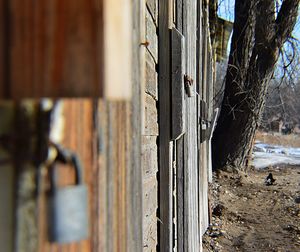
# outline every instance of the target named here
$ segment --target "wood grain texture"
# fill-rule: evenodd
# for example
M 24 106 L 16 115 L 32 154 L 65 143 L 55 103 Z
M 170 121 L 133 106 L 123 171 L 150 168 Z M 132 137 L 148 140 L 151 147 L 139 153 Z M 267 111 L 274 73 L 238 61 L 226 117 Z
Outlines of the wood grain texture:
M 179 31 L 180 32 L 182 33 L 183 31 L 183 4 L 184 6 L 183 2 L 185 1 L 181 0 L 177 0 L 176 3 L 176 27 Z
M 3 85 L 8 83 L 9 79 L 9 59 L 8 54 L 9 50 L 7 50 L 7 48 L 9 44 L 9 36 L 10 38 L 9 27 L 10 25 L 8 15 L 9 17 L 9 10 L 8 1 L 6 0 L 1 0 L 0 3 L 0 97 L 3 97 L 7 96 L 7 85 Z
M 207 67 L 208 75 L 208 79 L 207 83 L 208 87 L 208 94 L 207 98 L 208 106 L 208 119 L 210 122 L 210 130 L 208 134 L 208 147 L 207 145 L 208 151 L 207 149 L 208 158 L 207 156 L 208 162 L 208 182 L 212 183 L 212 150 L 211 141 L 218 113 L 217 111 L 214 111 L 214 82 L 213 78 L 214 74 L 214 65 L 213 52 L 211 44 L 210 37 L 208 37 L 208 53 L 209 51 L 208 58 L 208 69 Z
M 157 109 L 156 102 L 150 95 L 146 94 L 145 95 L 145 108 L 144 112 L 145 118 L 145 124 L 144 135 L 151 136 L 157 136 L 158 134 L 158 113 Z
M 158 62 L 158 43 L 157 32 L 157 28 L 155 23 L 149 10 L 146 7 L 146 41 L 150 43 L 149 44 L 147 48 L 156 63 Z
M 13 115 L 16 119 L 12 134 L 16 135 L 16 142 L 11 150 L 17 157 L 16 162 L 18 169 L 14 183 L 16 195 L 16 224 L 15 251 L 67 252 L 114 251 L 142 251 L 143 240 L 142 217 L 141 133 L 141 84 L 140 15 L 140 3 L 136 0 L 134 5 L 126 6 L 135 14 L 131 24 L 136 31 L 128 43 L 130 56 L 126 60 L 127 64 L 133 66 L 126 78 L 135 87 L 133 93 L 137 99 L 130 100 L 128 95 L 123 100 L 63 99 L 56 100 L 56 109 L 52 116 L 50 139 L 77 153 L 83 163 L 84 177 L 89 193 L 90 236 L 86 240 L 74 243 L 61 245 L 49 243 L 47 237 L 47 192 L 49 188 L 47 169 L 43 167 L 38 185 L 36 180 L 37 170 L 30 157 L 39 158 L 40 152 L 32 154 L 30 149 L 46 135 L 37 135 L 36 130 L 44 126 L 50 127 L 50 122 L 37 117 L 35 113 L 42 100 L 30 100 Z M 14 0 L 9 2 L 14 26 L 12 38 L 15 42 L 9 56 L 13 58 L 9 68 L 15 68 L 22 74 L 24 87 L 33 90 L 38 97 L 44 89 L 53 87 L 42 87 L 37 84 L 44 83 L 47 78 L 59 79 L 66 74 L 67 78 L 81 80 L 71 69 L 73 62 L 74 72 L 78 62 L 92 64 L 93 69 L 98 69 L 99 64 L 93 60 L 99 56 L 89 46 L 100 46 L 93 29 L 100 29 L 94 18 L 100 18 L 98 1 L 78 1 L 75 6 L 72 1 L 32 2 L 21 2 Z M 74 172 L 72 168 L 63 165 L 58 167 L 59 177 L 59 186 L 74 183 Z M 10 86 L 9 97 L 18 98 L 29 95 L 30 91 L 23 93 Z M 87 61 L 77 58 L 81 53 L 88 57 Z M 90 78 L 94 78 L 91 69 L 85 69 Z M 68 54 L 67 61 L 67 70 L 64 69 L 65 54 Z M 50 75 L 38 71 L 43 69 L 50 70 Z M 0 11 L 4 12 L 3 1 L 0 1 Z M 20 75 L 16 75 L 14 81 L 22 81 Z M 35 192 L 39 184 L 41 186 L 38 196 Z M 91 82 L 82 81 L 87 88 Z M 5 40 L 0 34 L 0 45 Z M 52 80 L 48 83 L 59 85 Z M 126 92 L 131 94 L 131 87 Z M 32 118 L 26 115 L 32 113 Z M 7 120 L 1 126 L 6 126 Z M 64 87 L 59 86 L 55 91 Z M 45 59 L 52 61 L 45 63 Z M 9 228 L 6 235 L 10 235 Z M 49 147 L 44 145 L 43 150 Z M 28 61 L 32 66 L 27 66 Z M 4 112 L 0 110 L 0 116 Z M 16 61 L 19 56 L 20 62 Z M 94 90 L 94 95 L 98 96 Z
M 170 60 L 171 46 L 169 25 L 169 21 L 170 1 L 162 1 L 159 6 L 158 23 L 159 32 L 158 41 L 159 45 L 158 49 L 159 67 L 158 73 L 159 85 L 159 209 L 159 218 L 161 221 L 159 225 L 159 250 L 167 252 L 173 250 L 172 244 L 173 244 L 172 208 L 172 195 L 172 186 L 170 182 L 172 180 L 172 176 L 170 164 L 171 163 L 170 156 L 170 140 L 171 120 L 170 116 L 171 112 L 170 101 L 171 89 L 170 91 L 171 73 L 171 67 Z
M 172 67 L 172 80 L 171 91 L 172 99 L 171 97 L 172 105 L 172 127 L 171 131 L 172 133 L 171 137 L 174 141 L 176 139 L 185 132 L 185 95 L 184 84 L 185 64 L 184 37 L 175 27 L 172 30 Z
M 129 157 L 130 161 L 128 168 L 128 175 L 126 180 L 127 186 L 127 206 L 128 212 L 127 219 L 127 251 L 142 251 L 143 245 L 143 213 L 142 202 L 143 198 L 142 181 L 141 156 L 141 140 L 143 120 L 142 112 L 143 104 L 143 95 L 145 91 L 144 66 L 145 48 L 139 44 L 144 37 L 143 15 L 145 6 L 142 1 L 134 0 L 132 3 L 132 28 L 135 32 L 132 33 L 132 55 L 131 59 L 132 69 L 132 97 L 130 111 L 130 119 L 131 135 L 128 135 L 131 148 L 131 153 Z
M 185 150 L 184 151 L 185 155 L 184 192 L 185 197 L 184 198 L 184 229 L 185 227 L 184 236 L 185 249 L 188 251 L 199 251 L 201 247 L 201 243 L 199 227 L 199 203 L 199 193 L 198 152 L 197 138 L 198 134 L 197 101 L 197 96 L 192 96 L 187 99 L 186 112 L 186 136 L 184 139 Z M 190 0 L 188 0 L 184 6 L 183 15 L 183 34 L 186 39 L 186 69 L 187 73 L 192 79 L 196 80 L 196 54 L 197 48 L 196 44 L 197 20 L 197 2 Z M 195 85 L 192 85 L 193 93 L 195 93 L 196 89 Z
M 9 22 L 4 25 L 8 26 L 9 45 L 3 50 L 7 50 L 8 58 L 5 63 L 9 68 L 9 83 L 5 83 L 1 82 L 1 90 L 8 84 L 9 90 L 4 98 L 38 97 L 49 96 L 76 96 L 98 96 L 103 94 L 103 90 L 102 67 L 97 66 L 102 65 L 103 39 L 102 1 L 94 0 L 80 0 L 75 3 L 72 1 L 27 1 L 13 0 L 8 2 L 9 12 L 7 13 Z
M 62 135 L 61 144 L 77 153 L 82 160 L 84 171 L 84 180 L 89 190 L 90 237 L 83 241 L 64 245 L 50 244 L 47 240 L 45 207 L 46 201 L 45 196 L 40 202 L 39 208 L 41 213 L 39 223 L 39 251 L 43 252 L 52 251 L 74 252 L 79 251 L 83 252 L 98 251 L 141 251 L 142 245 L 142 209 L 141 184 L 141 173 L 132 169 L 140 168 L 139 159 L 133 161 L 132 134 L 132 103 L 125 101 L 109 101 L 85 99 L 64 99 L 59 101 L 61 108 L 61 114 L 56 116 L 62 117 L 64 124 Z M 61 167 L 59 171 L 61 184 L 71 184 L 74 178 L 74 170 L 67 167 Z M 135 147 L 136 156 L 140 151 L 140 146 L 136 140 Z M 137 238 L 132 241 L 132 237 Z
M 105 202 L 102 201 L 98 203 L 106 205 L 105 217 L 100 215 L 101 221 L 107 223 L 101 233 L 105 231 L 105 251 L 141 251 L 142 246 L 142 213 L 141 180 L 141 173 L 133 168 L 141 167 L 137 160 L 132 160 L 132 138 L 130 137 L 132 133 L 132 119 L 128 116 L 131 112 L 131 103 L 125 102 L 108 102 L 99 104 L 99 118 L 102 131 L 100 140 L 102 164 L 105 164 L 106 184 L 105 189 Z M 135 145 L 136 150 L 140 150 L 137 141 Z
M 158 11 L 158 0 L 146 0 L 146 5 L 149 10 L 152 17 L 157 27 Z
M 146 2 L 143 23 L 142 25 L 145 26 L 145 31 L 146 41 L 150 43 L 145 52 L 145 56 L 143 60 L 145 63 L 145 94 L 143 95 L 144 99 L 144 111 L 145 125 L 142 138 L 142 154 L 143 188 L 143 251 L 146 252 L 155 251 L 158 244 L 158 223 L 157 219 L 158 201 L 158 181 L 157 177 L 158 165 L 158 150 L 157 146 L 158 126 L 158 110 L 157 106 L 158 96 L 158 85 L 156 63 L 158 60 L 157 56 L 158 46 L 157 26 L 156 28 L 158 1 L 156 0 L 152 0 Z
M 210 49 L 209 44 L 209 39 L 208 14 L 208 8 L 207 6 L 202 9 L 203 16 L 202 23 L 203 27 L 202 32 L 202 77 L 201 88 L 202 92 L 200 105 L 201 117 L 206 123 L 206 127 L 205 129 L 201 127 L 201 134 L 200 155 L 201 163 L 199 175 L 200 182 L 200 191 L 201 189 L 200 198 L 201 203 L 200 208 L 200 215 L 201 223 L 200 221 L 201 235 L 205 232 L 209 224 L 208 194 L 208 181 L 209 157 L 208 159 L 209 151 L 209 141 L 207 131 L 208 133 L 208 127 L 207 123 L 210 119 L 209 114 L 211 104 L 209 102 L 210 96 L 209 91 L 211 87 L 209 79 L 211 72 L 211 66 L 209 60 Z
M 184 196 L 185 198 L 184 191 L 184 163 L 185 165 L 184 158 L 184 136 L 183 136 L 176 141 L 176 156 L 177 178 L 177 182 L 176 180 L 177 186 L 177 238 L 177 251 L 180 252 L 184 252 L 185 250 L 184 237 L 184 229 L 185 231 L 184 224 Z
M 0 38 L 0 49 L 1 53 L 0 68 L 0 97 L 17 99 L 21 98 L 58 97 L 105 97 L 111 99 L 130 99 L 132 92 L 132 64 L 130 64 L 132 55 L 132 8 L 131 1 L 109 0 L 79 0 L 75 2 L 70 0 L 62 1 L 58 0 L 48 1 L 41 1 L 1 0 L 0 5 L 1 20 L 0 29 L 1 33 Z M 135 30 L 138 35 L 140 30 Z M 134 17 L 139 19 L 139 15 Z
M 92 100 L 86 99 L 64 99 L 59 101 L 60 113 L 55 115 L 52 130 L 57 130 L 58 125 L 57 121 L 63 124 L 60 132 L 61 138 L 60 144 L 78 154 L 83 166 L 84 180 L 88 188 L 89 196 L 88 203 L 89 201 L 90 230 L 89 239 L 74 243 L 61 245 L 48 242 L 47 227 L 48 229 L 47 208 L 47 199 L 46 194 L 49 188 L 47 185 L 48 177 L 44 172 L 43 181 L 43 188 L 40 196 L 39 207 L 39 211 L 40 215 L 39 220 L 39 233 L 38 237 L 39 243 L 39 251 L 42 252 L 53 251 L 74 252 L 79 250 L 84 252 L 93 250 L 94 246 L 93 242 L 94 228 L 95 223 L 91 221 L 95 216 L 94 208 L 94 204 L 92 196 L 96 193 L 97 189 L 95 186 L 94 169 L 95 165 L 93 157 L 97 156 L 97 152 L 93 153 L 94 150 L 93 145 L 97 139 L 93 137 L 93 125 L 93 111 L 94 109 Z M 63 186 L 67 184 L 74 184 L 74 169 L 63 165 L 58 168 L 60 186 Z
M 157 101 L 158 99 L 158 78 L 156 69 L 156 65 L 154 60 L 151 56 L 149 52 L 149 51 L 146 52 L 145 69 L 145 92 L 151 96 Z

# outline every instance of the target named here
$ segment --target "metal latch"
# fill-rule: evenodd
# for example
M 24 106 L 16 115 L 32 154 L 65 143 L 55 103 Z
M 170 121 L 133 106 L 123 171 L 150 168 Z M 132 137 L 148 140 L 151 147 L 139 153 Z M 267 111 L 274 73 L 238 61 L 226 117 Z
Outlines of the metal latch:
M 188 97 L 192 97 L 192 88 L 194 80 L 189 76 L 188 75 L 184 75 L 184 83 L 186 92 L 188 96 Z

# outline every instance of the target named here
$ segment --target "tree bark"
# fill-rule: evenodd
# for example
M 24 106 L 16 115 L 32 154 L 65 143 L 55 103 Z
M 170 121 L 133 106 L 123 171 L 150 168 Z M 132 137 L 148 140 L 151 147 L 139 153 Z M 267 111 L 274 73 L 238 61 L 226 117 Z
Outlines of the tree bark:
M 235 0 L 235 20 L 230 53 L 226 75 L 224 96 L 222 104 L 221 111 L 212 141 L 213 151 L 213 169 L 222 168 L 227 165 L 232 166 L 237 169 L 244 169 L 249 165 L 255 133 L 258 125 L 265 99 L 267 87 L 273 73 L 278 57 L 280 49 L 288 37 L 290 36 L 296 22 L 298 10 L 299 0 L 284 0 L 276 19 L 274 0 Z

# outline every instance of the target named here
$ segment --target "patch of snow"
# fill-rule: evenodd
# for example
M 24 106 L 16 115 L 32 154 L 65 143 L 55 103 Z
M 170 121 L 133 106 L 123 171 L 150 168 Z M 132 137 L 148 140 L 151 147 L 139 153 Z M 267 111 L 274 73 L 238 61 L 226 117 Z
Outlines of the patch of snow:
M 258 169 L 276 165 L 280 164 L 299 165 L 300 165 L 300 148 L 296 148 L 280 146 L 276 145 L 271 145 L 256 141 L 253 151 L 253 160 L 252 164 Z

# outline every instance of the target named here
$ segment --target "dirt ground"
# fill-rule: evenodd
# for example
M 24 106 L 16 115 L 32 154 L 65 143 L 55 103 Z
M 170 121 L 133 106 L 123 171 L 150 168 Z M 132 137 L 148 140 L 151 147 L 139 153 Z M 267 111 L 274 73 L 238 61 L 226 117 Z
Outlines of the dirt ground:
M 300 251 L 300 167 L 283 166 L 261 170 L 252 170 L 247 173 L 234 174 L 222 171 L 214 175 L 214 182 L 211 189 L 213 206 L 212 218 L 210 227 L 204 236 L 203 249 L 206 252 L 210 251 L 221 252 L 238 251 L 261 252 L 276 251 L 289 251 L 293 252 Z M 270 171 L 276 180 L 274 185 L 267 186 L 264 182 Z

